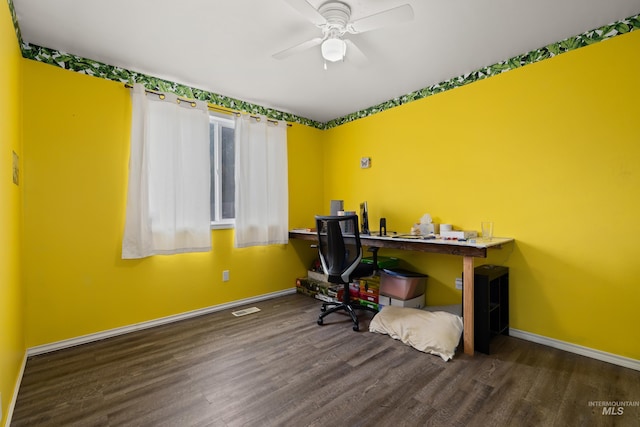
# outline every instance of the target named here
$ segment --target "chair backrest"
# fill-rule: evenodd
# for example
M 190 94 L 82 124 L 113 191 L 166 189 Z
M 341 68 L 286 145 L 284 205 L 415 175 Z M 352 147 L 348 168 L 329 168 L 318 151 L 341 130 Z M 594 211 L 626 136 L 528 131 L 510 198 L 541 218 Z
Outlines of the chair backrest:
M 357 215 L 346 215 L 344 216 L 316 216 L 316 223 L 318 236 L 320 261 L 327 276 L 330 283 L 348 283 L 350 275 L 356 268 L 360 262 L 363 253 L 358 230 L 358 219 Z M 352 240 L 348 248 L 345 239 L 345 238 Z

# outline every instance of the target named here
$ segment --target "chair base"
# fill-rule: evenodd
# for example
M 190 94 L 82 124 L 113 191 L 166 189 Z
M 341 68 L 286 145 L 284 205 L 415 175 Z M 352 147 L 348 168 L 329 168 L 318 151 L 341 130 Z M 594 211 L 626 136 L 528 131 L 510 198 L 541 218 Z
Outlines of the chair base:
M 345 302 L 339 303 L 335 303 L 323 303 L 321 310 L 322 312 L 319 317 L 317 321 L 318 325 L 323 325 L 323 321 L 324 317 L 332 313 L 337 311 L 342 310 L 346 311 L 350 316 L 352 320 L 353 324 L 353 331 L 359 331 L 359 321 L 355 310 L 367 310 L 376 314 L 379 312 L 373 308 L 366 306 L 361 305 L 357 303 Z M 327 307 L 332 306 L 331 309 Z

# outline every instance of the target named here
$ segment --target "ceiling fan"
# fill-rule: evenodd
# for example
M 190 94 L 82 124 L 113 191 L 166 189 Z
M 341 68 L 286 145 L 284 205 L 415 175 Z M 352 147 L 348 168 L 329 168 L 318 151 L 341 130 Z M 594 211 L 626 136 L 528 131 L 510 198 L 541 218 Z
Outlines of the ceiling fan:
M 351 9 L 347 3 L 332 0 L 322 4 L 317 10 L 305 0 L 284 0 L 291 6 L 299 12 L 311 22 L 321 29 L 322 35 L 281 51 L 272 56 L 277 59 L 282 59 L 311 48 L 321 44 L 322 57 L 325 61 L 324 66 L 326 70 L 326 61 L 335 62 L 344 60 L 348 50 L 350 59 L 359 64 L 367 63 L 367 59 L 363 52 L 357 47 L 353 41 L 344 38 L 344 34 L 358 34 L 414 19 L 413 10 L 409 4 L 402 5 L 355 20 L 351 22 Z

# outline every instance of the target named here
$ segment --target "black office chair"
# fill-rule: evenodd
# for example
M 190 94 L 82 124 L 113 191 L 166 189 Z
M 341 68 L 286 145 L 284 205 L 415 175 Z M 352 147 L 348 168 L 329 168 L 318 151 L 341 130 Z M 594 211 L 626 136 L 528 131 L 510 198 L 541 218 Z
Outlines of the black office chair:
M 349 291 L 349 284 L 354 279 L 372 275 L 377 268 L 376 263 L 370 264 L 361 263 L 363 252 L 358 229 L 358 215 L 347 215 L 345 216 L 316 216 L 316 223 L 319 243 L 318 248 L 321 263 L 329 282 L 343 285 L 343 295 L 342 302 L 326 302 L 322 304 L 321 313 L 317 321 L 321 326 L 325 316 L 339 310 L 344 310 L 349 314 L 353 322 L 353 331 L 359 331 L 359 322 L 355 310 L 366 310 L 377 313 L 375 309 L 352 302 Z M 351 240 L 348 245 L 345 239 L 347 238 Z

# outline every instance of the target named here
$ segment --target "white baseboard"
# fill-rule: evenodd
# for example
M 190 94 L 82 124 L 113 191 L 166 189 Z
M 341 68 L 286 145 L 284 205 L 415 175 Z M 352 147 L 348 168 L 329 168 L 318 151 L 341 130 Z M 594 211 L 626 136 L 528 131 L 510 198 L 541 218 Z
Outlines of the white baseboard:
M 17 399 L 18 394 L 25 369 L 27 360 L 27 352 L 25 351 L 19 373 L 18 374 L 18 379 L 15 385 L 12 398 L 8 408 L 7 413 L 6 420 L 4 425 L 7 427 L 11 425 L 12 417 Z
M 27 350 L 27 357 L 46 353 L 96 341 L 137 331 L 183 320 L 207 314 L 241 306 L 295 293 L 296 288 L 291 288 L 285 290 L 261 295 L 254 297 L 217 305 L 161 318 L 95 333 L 39 346 L 32 347 Z
M 640 360 L 629 358 L 574 344 L 539 335 L 516 329 L 509 329 L 510 336 L 545 345 L 554 348 L 570 352 L 598 360 L 628 368 L 635 370 L 640 371 Z

